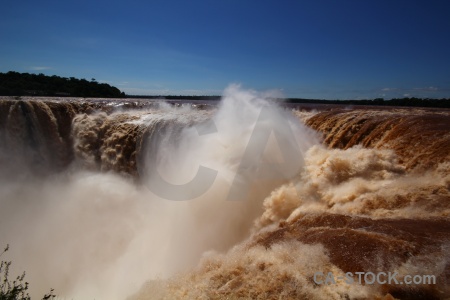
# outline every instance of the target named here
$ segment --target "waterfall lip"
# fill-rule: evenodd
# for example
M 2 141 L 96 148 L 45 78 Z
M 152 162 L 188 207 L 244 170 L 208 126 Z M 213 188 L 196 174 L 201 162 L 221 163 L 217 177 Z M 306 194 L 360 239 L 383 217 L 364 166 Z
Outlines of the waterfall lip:
M 276 108 L 258 103 L 259 94 L 250 91 L 228 91 L 229 102 L 193 102 L 134 99 L 47 98 L 0 99 L 0 237 L 18 249 L 13 258 L 23 264 L 31 285 L 50 286 L 70 296 L 98 294 L 108 299 L 123 298 L 135 291 L 146 281 L 161 275 L 161 280 L 152 282 L 170 299 L 180 295 L 197 299 L 206 294 L 225 298 L 249 292 L 252 296 L 284 294 L 305 297 L 367 298 L 371 295 L 405 297 L 414 293 L 435 298 L 450 292 L 448 284 L 450 193 L 450 110 L 411 108 L 338 107 L 330 105 L 281 105 Z M 438 280 L 436 285 L 411 287 L 354 285 L 318 286 L 310 282 L 314 272 L 374 271 L 374 267 L 387 272 L 433 272 Z M 164 194 L 172 186 L 156 181 L 162 191 L 154 193 L 141 179 L 158 169 L 161 178 L 174 185 L 189 182 L 202 167 L 211 171 L 195 187 Z M 297 153 L 302 158 L 287 159 L 289 175 L 272 178 L 277 173 L 253 163 L 263 158 L 274 165 Z M 248 188 L 247 201 L 226 201 L 235 180 Z M 15 176 L 15 172 L 22 168 L 48 171 Z M 143 294 L 154 292 L 149 284 L 143 287 Z M 189 273 L 169 277 L 181 270 Z M 178 197 L 188 193 L 192 198 Z M 294 139 L 298 148 L 289 144 Z

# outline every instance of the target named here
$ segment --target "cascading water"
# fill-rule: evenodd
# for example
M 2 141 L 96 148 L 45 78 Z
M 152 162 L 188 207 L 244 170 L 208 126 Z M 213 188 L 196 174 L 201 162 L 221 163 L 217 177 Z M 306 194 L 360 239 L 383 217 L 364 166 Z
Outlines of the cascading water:
M 450 135 L 449 112 L 419 109 L 343 109 L 306 111 L 283 108 L 258 93 L 230 85 L 219 104 L 177 105 L 160 102 L 125 100 L 48 99 L 0 100 L 0 242 L 12 246 L 7 258 L 12 260 L 16 272 L 26 270 L 32 296 L 43 295 L 51 287 L 62 297 L 74 299 L 153 299 L 244 298 L 327 299 L 383 297 L 389 294 L 399 298 L 418 296 L 440 298 L 449 293 L 450 197 Z M 331 285 L 316 285 L 313 280 L 314 272 L 328 273 L 397 271 L 401 274 L 435 274 L 436 285 L 351 285 L 341 282 Z

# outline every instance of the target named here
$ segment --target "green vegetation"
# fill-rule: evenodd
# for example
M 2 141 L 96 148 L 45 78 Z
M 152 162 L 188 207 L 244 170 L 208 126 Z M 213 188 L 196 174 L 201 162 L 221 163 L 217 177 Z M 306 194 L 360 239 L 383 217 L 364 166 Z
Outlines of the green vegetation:
M 38 74 L 20 73 L 11 71 L 6 73 L 0 73 L 0 96 L 62 96 L 104 98 L 121 98 L 125 97 L 130 98 L 156 99 L 177 100 L 204 100 L 217 101 L 221 99 L 221 96 L 214 95 L 210 96 L 194 96 L 172 95 L 157 96 L 135 95 L 126 95 L 118 89 L 105 83 L 99 83 L 93 78 L 89 81 L 85 79 L 78 79 L 73 77 L 67 78 L 56 76 L 47 76 L 43 74 Z M 450 108 L 450 98 L 444 99 L 417 98 L 415 97 L 406 97 L 387 100 L 381 98 L 361 100 L 336 100 L 314 99 L 290 98 L 284 100 L 285 103 L 299 104 L 303 103 L 320 104 L 368 105 L 387 106 L 435 107 Z
M 397 106 L 420 107 L 433 107 L 450 108 L 450 98 L 437 99 L 425 98 L 406 97 L 404 98 L 395 98 L 390 100 L 386 100 L 382 98 L 378 98 L 371 100 L 328 100 L 306 99 L 293 98 L 287 99 L 287 103 L 303 103 L 326 104 L 333 104 L 356 105 L 364 105 L 387 106 Z
M 51 76 L 47 76 L 43 74 L 34 74 L 13 72 L 11 71 L 6 73 L 0 73 L 0 96 L 60 96 L 83 97 L 92 97 L 115 98 L 123 97 L 126 95 L 115 87 L 105 83 L 99 83 L 93 78 L 89 81 L 85 79 L 79 79 L 72 77 L 68 78 L 60 77 L 55 75 Z
M 22 273 L 22 275 L 16 277 L 16 279 L 11 282 L 9 276 L 9 269 L 11 265 L 11 261 L 3 261 L 3 259 L 0 263 L 0 300 L 29 300 L 31 299 L 27 291 L 28 289 L 29 283 L 24 280 L 25 276 L 25 272 Z M 47 300 L 52 299 L 56 297 L 53 293 L 53 289 L 51 289 L 50 292 L 43 297 L 42 300 Z M 8 244 L 0 255 L 1 256 L 10 249 Z
M 330 104 L 353 105 L 383 106 L 394 106 L 417 107 L 433 107 L 450 108 L 450 98 L 446 99 L 417 98 L 413 97 L 406 97 L 404 98 L 395 98 L 390 100 L 386 100 L 382 98 L 378 98 L 371 100 L 336 100 L 314 99 L 293 98 L 283 99 L 272 99 L 276 101 L 283 101 L 284 103 L 299 104 L 305 103 L 314 104 Z M 217 101 L 221 99 L 221 96 L 184 96 L 180 95 L 150 96 L 130 95 L 126 95 L 127 98 L 157 99 L 176 100 L 204 100 Z

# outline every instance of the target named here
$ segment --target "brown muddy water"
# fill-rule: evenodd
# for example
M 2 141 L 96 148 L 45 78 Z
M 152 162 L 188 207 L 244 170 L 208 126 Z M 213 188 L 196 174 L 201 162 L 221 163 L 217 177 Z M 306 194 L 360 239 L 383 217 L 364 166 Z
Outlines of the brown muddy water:
M 0 243 L 11 246 L 4 259 L 13 260 L 13 273 L 25 271 L 32 297 L 40 297 L 51 288 L 63 299 L 444 299 L 450 297 L 450 111 L 414 108 L 343 107 L 336 105 L 313 105 L 286 106 L 275 104 L 261 95 L 232 86 L 226 90 L 220 102 L 172 102 L 124 99 L 24 98 L 19 100 L 4 97 L 0 101 Z M 381 275 L 385 282 L 358 281 L 358 272 L 396 274 L 396 281 Z M 417 283 L 424 276 L 433 276 L 435 283 Z M 408 276 L 417 280 L 408 285 Z M 347 281 L 350 272 L 355 282 Z

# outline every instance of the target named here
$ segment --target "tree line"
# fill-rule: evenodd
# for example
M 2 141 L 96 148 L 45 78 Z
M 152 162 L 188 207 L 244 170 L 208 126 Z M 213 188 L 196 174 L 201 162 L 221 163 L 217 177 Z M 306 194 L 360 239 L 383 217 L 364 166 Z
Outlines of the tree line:
M 382 98 L 359 100 L 338 100 L 316 99 L 293 98 L 281 99 L 272 99 L 275 101 L 279 101 L 285 103 L 300 104 L 304 103 L 319 104 L 332 104 L 355 105 L 384 106 L 397 106 L 420 107 L 433 107 L 450 108 L 450 98 L 435 99 L 427 98 L 406 97 L 404 98 L 397 98 L 386 100 Z M 138 95 L 126 95 L 127 98 L 157 99 L 176 100 L 204 100 L 217 101 L 221 99 L 221 96 L 193 96 L 171 95 L 150 96 Z
M 38 74 L 20 73 L 12 71 L 5 73 L 0 73 L 0 96 L 60 96 L 83 97 L 93 97 L 116 98 L 123 97 L 126 95 L 115 87 L 105 83 L 99 83 L 93 78 L 89 81 L 85 79 L 78 79 L 74 77 L 67 78 L 54 75 L 52 76 L 47 76 L 42 73 Z
M 105 83 L 99 83 L 93 78 L 89 81 L 85 79 L 79 79 L 72 77 L 68 78 L 56 76 L 47 76 L 43 74 L 38 74 L 20 73 L 11 71 L 6 73 L 0 73 L 0 96 L 60 96 L 106 98 L 121 98 L 125 97 L 132 98 L 177 100 L 220 100 L 221 96 L 216 95 L 208 96 L 190 96 L 176 95 L 150 96 L 126 95 L 117 88 Z M 361 100 L 334 100 L 293 98 L 283 99 L 273 99 L 289 103 L 341 104 L 348 105 L 370 105 L 393 106 L 432 107 L 450 108 L 450 98 L 436 99 L 426 98 L 407 97 L 388 100 L 381 98 Z
M 395 98 L 388 100 L 381 98 L 361 100 L 327 100 L 307 99 L 291 98 L 286 100 L 287 103 L 306 103 L 329 104 L 359 105 L 391 106 L 397 106 L 420 107 L 431 107 L 450 108 L 450 98 L 435 99 L 429 98 L 403 97 L 405 98 Z

